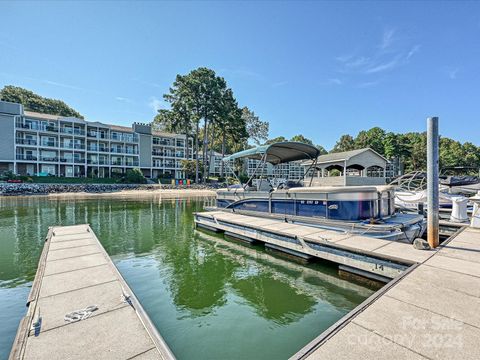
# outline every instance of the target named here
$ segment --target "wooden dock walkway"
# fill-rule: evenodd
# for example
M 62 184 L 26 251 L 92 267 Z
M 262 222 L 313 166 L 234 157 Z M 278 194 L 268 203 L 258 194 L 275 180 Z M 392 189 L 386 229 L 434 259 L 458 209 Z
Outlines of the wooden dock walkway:
M 153 325 L 137 299 L 120 274 L 89 225 L 50 227 L 39 263 L 37 273 L 29 296 L 27 314 L 21 321 L 10 356 L 11 360 L 26 359 L 174 359 L 173 354 Z M 74 322 L 68 322 L 64 319 L 67 314 L 87 307 L 94 304 L 98 309 L 92 312 L 89 318 Z
M 480 229 L 467 228 L 440 246 L 433 256 L 408 270 L 403 276 L 389 284 L 327 330 L 296 354 L 292 359 L 333 359 L 337 360 L 350 359 L 480 359 L 480 253 Z
M 206 212 L 195 213 L 195 225 L 214 231 L 221 231 L 228 235 L 249 241 L 256 240 L 299 256 L 316 257 L 338 263 L 341 269 L 386 282 L 400 275 L 410 266 L 424 261 L 433 255 L 437 250 L 420 251 L 413 248 L 412 244 L 402 241 L 394 241 L 322 229 L 304 225 L 287 223 L 279 219 L 269 219 L 221 211 L 210 211 Z

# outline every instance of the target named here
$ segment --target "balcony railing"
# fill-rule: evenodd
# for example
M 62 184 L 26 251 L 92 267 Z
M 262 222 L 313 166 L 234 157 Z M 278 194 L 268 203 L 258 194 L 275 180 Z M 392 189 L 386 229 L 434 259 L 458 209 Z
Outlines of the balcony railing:
M 53 162 L 57 162 L 59 161 L 58 157 L 44 156 L 40 156 L 40 161 Z
M 74 158 L 74 163 L 79 164 L 85 164 L 86 159 L 84 158 Z
M 85 149 L 85 145 L 84 144 L 80 144 L 76 143 L 78 144 L 74 144 L 74 149 L 84 150 Z
M 26 123 L 16 122 L 16 128 L 21 129 L 25 129 L 36 130 L 34 131 L 38 130 L 39 127 L 38 124 L 32 123 Z
M 81 129 L 70 128 L 66 127 L 67 128 L 60 128 L 60 132 L 66 134 L 82 136 L 86 135 L 85 134 L 85 130 Z
M 46 132 L 55 132 L 55 133 L 59 132 L 59 128 L 56 126 L 40 126 L 39 129 L 39 131 Z
M 38 156 L 34 155 L 16 154 L 16 159 L 19 160 L 36 161 L 37 161 L 37 157 Z
M 126 161 L 125 164 L 125 166 L 129 166 L 131 167 L 135 166 L 139 166 L 139 162 L 137 161 Z
M 43 140 L 40 142 L 40 146 L 45 147 L 57 147 L 57 142 L 53 141 L 47 141 Z
M 119 166 L 123 166 L 123 161 L 121 160 L 111 160 L 110 164 L 113 165 Z
M 108 165 L 108 160 L 104 159 L 95 160 L 91 159 L 87 159 L 87 164 L 94 165 Z
M 99 134 L 97 132 L 87 131 L 87 137 L 96 138 L 100 137 L 98 136 Z
M 37 140 L 35 139 L 28 139 L 16 138 L 16 144 L 29 145 L 33 145 L 33 146 L 37 145 Z

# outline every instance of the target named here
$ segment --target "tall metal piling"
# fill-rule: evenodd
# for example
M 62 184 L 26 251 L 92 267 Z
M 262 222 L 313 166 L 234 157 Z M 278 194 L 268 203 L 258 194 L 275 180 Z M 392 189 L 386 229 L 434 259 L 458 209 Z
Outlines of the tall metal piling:
M 435 248 L 439 245 L 439 142 L 438 117 L 429 117 L 427 120 L 427 239 L 430 247 Z

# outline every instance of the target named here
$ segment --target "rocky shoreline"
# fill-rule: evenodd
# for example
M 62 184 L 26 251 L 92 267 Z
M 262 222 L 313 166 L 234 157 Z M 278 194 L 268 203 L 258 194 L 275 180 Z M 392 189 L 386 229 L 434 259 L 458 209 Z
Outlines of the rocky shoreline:
M 0 196 L 42 195 L 68 193 L 110 193 L 123 191 L 144 190 L 150 191 L 165 190 L 214 190 L 219 187 L 208 185 L 198 185 L 194 184 L 189 186 L 177 185 L 143 184 L 45 184 L 23 183 L 0 183 Z

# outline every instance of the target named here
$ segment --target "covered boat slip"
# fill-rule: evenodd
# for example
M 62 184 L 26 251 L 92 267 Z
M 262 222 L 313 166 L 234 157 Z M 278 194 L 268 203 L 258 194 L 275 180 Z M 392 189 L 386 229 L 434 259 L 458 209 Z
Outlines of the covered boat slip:
M 227 235 L 246 241 L 259 241 L 265 243 L 265 245 L 295 256 L 308 259 L 313 258 L 319 258 L 339 264 L 341 269 L 366 277 L 385 282 L 398 276 L 411 265 L 425 260 L 433 254 L 436 250 L 423 251 L 415 250 L 412 245 L 404 241 L 396 241 L 357 235 L 296 224 L 287 223 L 283 220 L 279 219 L 256 217 L 221 211 L 208 211 L 210 212 L 195 213 L 195 224 L 199 227 L 218 232 L 223 232 Z
M 29 296 L 27 313 L 20 323 L 9 360 L 29 359 L 174 359 L 173 355 L 136 298 L 114 265 L 91 229 L 88 225 L 79 225 L 50 228 L 39 263 L 36 276 Z M 84 316 L 82 320 L 71 322 L 72 318 Z

